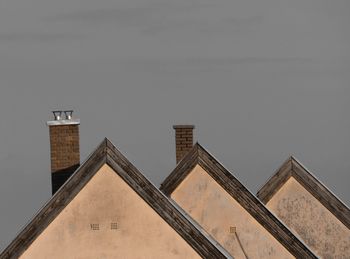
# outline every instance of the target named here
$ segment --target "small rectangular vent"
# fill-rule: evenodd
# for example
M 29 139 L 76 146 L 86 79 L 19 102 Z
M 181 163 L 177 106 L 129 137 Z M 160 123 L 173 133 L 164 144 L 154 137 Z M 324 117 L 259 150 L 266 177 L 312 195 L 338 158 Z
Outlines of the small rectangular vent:
M 116 222 L 112 222 L 111 225 L 111 229 L 114 230 L 118 229 L 118 224 Z
M 91 230 L 99 230 L 100 228 L 99 229 L 99 224 L 90 224 Z
M 232 226 L 230 226 L 230 231 L 229 229 L 230 234 L 232 234 L 236 233 L 236 227 Z

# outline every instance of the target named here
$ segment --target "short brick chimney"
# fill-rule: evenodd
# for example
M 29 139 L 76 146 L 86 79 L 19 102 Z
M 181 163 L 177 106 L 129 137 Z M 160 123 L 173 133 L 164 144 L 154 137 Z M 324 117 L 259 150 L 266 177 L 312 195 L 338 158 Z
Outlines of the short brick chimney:
M 50 141 L 51 167 L 51 171 L 52 193 L 53 194 L 58 190 L 75 171 L 79 167 L 80 163 L 79 131 L 80 120 L 71 118 L 73 111 L 69 110 L 70 111 L 53 111 L 54 116 L 54 120 L 46 122 L 49 127 Z
M 193 133 L 194 125 L 174 125 L 173 128 L 175 129 L 175 133 L 176 153 L 176 163 L 178 163 L 187 153 L 187 152 L 191 150 L 193 146 Z

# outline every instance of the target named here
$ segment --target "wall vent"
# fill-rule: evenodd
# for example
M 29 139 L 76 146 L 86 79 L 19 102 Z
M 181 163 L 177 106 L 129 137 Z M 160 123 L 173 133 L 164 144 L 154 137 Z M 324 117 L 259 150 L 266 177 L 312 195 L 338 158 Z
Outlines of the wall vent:
M 111 225 L 111 230 L 115 230 L 118 229 L 118 224 L 116 222 L 112 222 Z
M 99 229 L 99 224 L 90 224 L 91 230 L 99 230 L 100 228 Z
M 235 234 L 236 232 L 236 227 L 232 226 L 231 225 L 229 230 L 230 234 Z

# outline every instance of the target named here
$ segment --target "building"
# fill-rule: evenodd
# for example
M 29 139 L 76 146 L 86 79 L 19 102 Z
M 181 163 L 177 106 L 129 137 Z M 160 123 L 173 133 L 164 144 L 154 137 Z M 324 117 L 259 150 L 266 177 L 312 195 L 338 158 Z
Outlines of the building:
M 320 256 L 324 258 L 348 258 L 350 249 L 346 242 L 350 241 L 349 228 L 349 209 L 342 203 L 340 221 L 345 227 L 341 226 L 345 246 L 333 244 L 326 254 L 307 240 L 295 227 L 295 221 L 286 220 L 283 214 L 278 214 L 269 201 L 274 200 L 281 207 L 285 198 L 279 195 L 288 179 L 282 183 L 278 179 L 278 192 L 269 182 L 259 192 L 257 197 L 250 192 L 204 148 L 198 144 L 193 145 L 193 125 L 174 125 L 175 131 L 177 165 L 158 190 L 107 138 L 96 148 L 84 163 L 80 164 L 79 137 L 79 120 L 72 117 L 72 111 L 54 111 L 55 119 L 47 123 L 50 132 L 52 197 L 1 254 L 0 258 L 170 258 L 316 258 Z M 313 227 L 312 222 L 300 218 L 305 230 Z M 334 204 L 334 199 L 339 200 L 334 196 L 323 196 L 329 200 L 329 204 Z M 284 211 L 295 213 L 296 208 Z M 324 210 L 314 210 L 327 214 Z M 331 243 L 337 239 L 332 239 L 327 244 Z M 330 212 L 330 207 L 324 206 Z
M 257 196 L 266 206 L 271 211 L 283 222 L 318 255 L 323 258 L 350 258 L 350 209 L 343 203 L 294 157 L 290 157 L 263 186 L 258 192 Z
M 294 236 L 286 226 L 282 223 L 250 192 L 226 169 L 208 152 L 197 143 L 185 156 L 170 175 L 164 181 L 161 186 L 161 190 L 182 208 L 212 236 L 235 258 L 313 258 L 313 253 L 299 239 Z

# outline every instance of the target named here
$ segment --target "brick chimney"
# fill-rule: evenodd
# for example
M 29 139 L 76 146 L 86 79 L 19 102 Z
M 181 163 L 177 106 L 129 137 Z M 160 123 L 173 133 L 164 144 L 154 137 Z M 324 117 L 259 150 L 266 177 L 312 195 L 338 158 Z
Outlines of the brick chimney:
M 51 167 L 51 171 L 52 193 L 53 194 L 57 191 L 74 172 L 80 166 L 79 131 L 80 120 L 71 118 L 73 111 L 69 110 L 70 111 L 53 111 L 54 116 L 54 120 L 46 122 L 49 127 L 50 141 Z
M 191 150 L 193 146 L 193 133 L 194 125 L 174 125 L 173 127 L 175 130 L 176 153 L 176 163 L 178 163 L 187 153 L 187 152 Z

